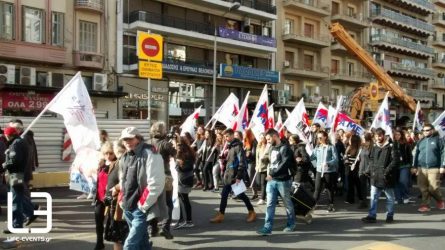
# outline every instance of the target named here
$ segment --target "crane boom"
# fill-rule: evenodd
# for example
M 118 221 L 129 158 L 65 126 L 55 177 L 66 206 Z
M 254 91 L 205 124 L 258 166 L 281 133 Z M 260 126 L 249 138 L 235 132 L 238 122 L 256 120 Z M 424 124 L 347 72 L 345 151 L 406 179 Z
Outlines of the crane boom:
M 416 108 L 416 104 L 413 98 L 405 93 L 401 87 L 395 83 L 392 77 L 388 75 L 384 69 L 379 65 L 375 61 L 372 56 L 355 41 L 346 31 L 342 25 L 338 23 L 335 23 L 330 26 L 330 31 L 333 37 L 345 47 L 349 53 L 355 55 L 360 62 L 375 76 L 383 87 L 387 90 L 392 92 L 393 96 L 409 107 L 411 111 L 415 112 Z

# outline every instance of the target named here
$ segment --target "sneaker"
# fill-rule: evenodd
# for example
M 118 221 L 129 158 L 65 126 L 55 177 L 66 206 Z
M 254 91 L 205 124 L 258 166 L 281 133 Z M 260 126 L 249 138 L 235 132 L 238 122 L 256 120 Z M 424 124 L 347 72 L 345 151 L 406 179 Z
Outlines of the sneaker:
M 265 204 L 265 200 L 261 199 L 255 204 L 258 205 L 264 205 Z
M 385 221 L 387 223 L 393 223 L 394 221 L 394 220 L 393 216 L 388 216 Z
M 262 236 L 268 236 L 272 234 L 271 230 L 269 230 L 263 227 L 264 228 L 259 229 L 256 233 Z
M 174 223 L 173 230 L 175 230 L 185 227 L 185 225 L 188 223 L 184 221 L 178 221 L 175 225 Z
M 444 210 L 445 208 L 445 201 L 440 201 L 436 203 L 436 208 L 442 210 Z
M 415 202 L 413 201 L 409 198 L 405 198 L 407 199 L 403 199 L 404 204 L 407 204 Z
M 363 221 L 361 222 L 368 223 L 376 223 L 376 219 L 375 217 L 367 216 L 365 218 L 364 216 L 361 220 Z
M 288 226 L 283 229 L 283 232 L 293 232 L 294 231 L 296 226 L 294 225 L 292 226 Z
M 216 188 L 212 190 L 212 192 L 217 193 L 220 191 L 219 188 Z
M 431 209 L 426 205 L 421 205 L 417 211 L 422 213 L 427 212 L 429 212 Z
M 254 194 L 251 198 L 250 200 L 252 201 L 258 199 L 258 195 L 256 194 Z
M 187 221 L 184 226 L 186 228 L 190 228 L 194 227 L 194 225 L 192 221 Z
M 163 229 L 162 229 L 160 233 L 160 235 L 164 237 L 165 239 L 170 240 L 174 238 L 173 236 L 170 232 L 170 231 Z
M 83 194 L 77 197 L 77 199 L 86 199 L 88 195 L 85 193 L 83 193 Z
M 333 204 L 330 204 L 328 207 L 327 212 L 335 212 L 335 208 L 334 208 Z

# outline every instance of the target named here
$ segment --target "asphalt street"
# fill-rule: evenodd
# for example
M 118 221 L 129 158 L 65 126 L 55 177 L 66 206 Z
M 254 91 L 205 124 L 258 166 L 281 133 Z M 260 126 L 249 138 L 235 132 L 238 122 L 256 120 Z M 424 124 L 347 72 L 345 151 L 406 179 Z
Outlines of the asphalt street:
M 384 211 L 385 202 L 382 198 L 379 207 L 378 222 L 374 224 L 364 224 L 360 221 L 361 217 L 365 216 L 367 211 L 356 209 L 356 205 L 345 204 L 342 198 L 336 197 L 336 212 L 330 213 L 326 212 L 323 206 L 316 210 L 311 224 L 306 224 L 300 219 L 295 232 L 289 233 L 281 232 L 286 224 L 284 206 L 277 207 L 273 234 L 269 236 L 259 236 L 254 232 L 261 227 L 264 222 L 265 205 L 255 206 L 258 216 L 257 221 L 249 224 L 245 222 L 247 211 L 242 202 L 229 200 L 225 221 L 220 224 L 212 224 L 208 221 L 215 213 L 219 204 L 219 194 L 194 189 L 191 194 L 194 228 L 173 230 L 174 240 L 166 240 L 161 237 L 152 238 L 155 249 L 289 249 L 409 249 L 444 249 L 445 241 L 445 211 L 434 209 L 429 213 L 421 214 L 417 212 L 419 200 L 415 198 L 415 203 L 403 205 L 396 205 L 395 223 L 386 225 Z M 53 199 L 53 227 L 49 234 L 33 234 L 17 235 L 28 241 L 22 241 L 17 245 L 21 249 L 62 249 L 66 250 L 79 249 L 85 250 L 95 248 L 95 228 L 92 201 L 82 200 L 77 200 L 78 193 L 70 190 L 65 187 L 48 189 L 34 190 L 50 193 Z M 46 218 L 38 218 L 32 227 L 46 227 Z M 1 221 L 6 222 L 6 208 L 2 205 Z M 11 235 L 2 234 L 2 240 L 8 239 Z M 107 243 L 106 249 L 112 249 L 112 243 Z M 2 248 L 8 248 L 10 244 L 2 243 Z M 6 228 L 6 223 L 2 223 L 2 230 Z M 36 239 L 49 241 L 35 242 Z

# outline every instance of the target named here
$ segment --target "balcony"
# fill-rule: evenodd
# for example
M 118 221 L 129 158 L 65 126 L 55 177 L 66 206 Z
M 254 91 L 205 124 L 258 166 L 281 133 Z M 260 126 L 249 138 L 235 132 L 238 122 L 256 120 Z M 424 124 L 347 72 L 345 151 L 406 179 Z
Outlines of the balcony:
M 283 5 L 284 7 L 296 9 L 296 10 L 306 12 L 310 14 L 325 17 L 330 15 L 331 8 L 330 7 L 329 1 L 315 0 L 283 0 Z
M 104 11 L 104 1 L 102 0 L 75 0 L 74 5 L 75 9 L 78 10 L 85 10 L 90 11 L 97 12 L 102 14 Z
M 432 2 L 436 5 L 443 7 L 445 7 L 445 0 L 433 0 Z
M 241 6 L 243 6 L 257 10 L 272 14 L 277 15 L 276 6 L 269 4 L 260 2 L 253 0 L 224 0 L 222 1 L 234 3 L 232 2 L 237 2 L 241 4 Z
M 427 23 L 427 22 L 416 19 L 393 11 L 385 9 L 380 9 L 382 10 L 372 11 L 371 14 L 372 20 L 383 25 L 386 25 L 405 32 L 413 33 L 417 35 L 426 36 L 432 35 L 435 29 L 433 25 Z
M 436 13 L 434 14 L 433 15 L 432 22 L 433 24 L 438 26 L 445 27 L 445 13 Z
M 445 48 L 445 37 L 443 37 L 443 34 L 436 34 L 439 36 L 435 38 L 432 43 L 433 46 L 437 46 Z
M 88 52 L 74 51 L 73 54 L 73 63 L 75 67 L 85 68 L 96 69 L 103 69 L 103 55 L 98 53 Z
M 32 62 L 36 62 L 48 64 L 55 64 L 59 65 L 67 63 L 66 62 L 67 53 L 65 48 L 58 47 L 42 44 L 38 44 L 19 41 L 11 40 L 0 40 L 0 58 L 4 59 L 17 60 Z
M 427 80 L 434 77 L 434 72 L 430 69 L 426 68 L 422 68 L 415 66 L 403 65 L 405 64 L 382 60 L 384 61 L 380 61 L 380 65 L 386 70 L 387 70 L 389 74 L 404 77 L 422 80 Z
M 440 78 L 438 81 L 437 78 L 435 82 L 433 82 L 433 83 L 431 87 L 431 88 L 436 89 L 438 89 L 445 90 L 445 82 L 444 80 L 445 78 Z
M 387 50 L 393 50 L 397 52 L 413 56 L 423 57 L 425 58 L 429 57 L 434 53 L 434 49 L 421 44 L 409 41 L 403 40 L 400 38 L 391 37 L 387 35 L 375 35 L 371 37 L 371 45 L 373 46 L 382 47 Z
M 303 34 L 297 34 L 290 33 L 286 34 L 283 34 L 283 38 L 282 36 L 283 41 L 296 43 L 299 44 L 311 46 L 320 48 L 327 47 L 330 45 L 330 40 L 329 36 L 306 36 Z
M 214 26 L 209 23 L 204 23 L 192 21 L 186 19 L 143 11 L 135 11 L 129 14 L 129 22 L 126 26 L 124 23 L 124 28 L 135 32 L 139 30 L 150 30 L 155 33 L 157 33 L 171 37 L 178 37 L 184 40 L 192 42 L 192 41 L 201 43 L 205 42 L 213 45 L 215 29 Z M 241 50 L 252 50 L 263 53 L 266 52 L 276 52 L 276 48 L 269 46 L 271 42 L 275 43 L 275 39 L 263 36 L 240 32 L 235 30 L 229 30 L 232 32 L 224 33 L 226 37 L 218 37 L 217 40 L 218 45 L 235 46 Z M 269 45 L 262 45 L 267 41 Z
M 332 40 L 331 45 L 330 47 L 332 52 L 336 52 L 344 54 L 347 54 L 348 53 L 346 48 L 338 42 L 336 40 Z
M 342 72 L 337 72 L 335 73 L 331 72 L 331 81 L 346 82 L 353 83 L 357 83 L 361 84 L 365 83 L 369 83 L 372 77 L 373 76 L 369 73 L 365 72 L 358 72 L 340 71 Z
M 369 22 L 364 18 L 362 13 L 350 13 L 346 11 L 344 11 L 341 13 L 333 14 L 331 18 L 332 22 L 339 22 L 343 24 L 344 26 L 348 27 L 348 26 L 356 28 L 365 28 L 369 26 Z
M 432 66 L 436 68 L 438 68 L 445 69 L 445 56 L 443 55 L 441 56 L 438 57 L 440 58 L 435 57 L 434 59 L 433 57 L 433 61 Z
M 295 66 L 289 65 L 291 66 L 285 67 L 283 69 L 282 74 L 290 76 L 304 77 L 308 78 L 317 79 L 321 79 L 328 78 L 329 76 L 329 68 L 327 67 L 321 67 L 318 65 L 299 65 Z
M 404 89 L 406 93 L 416 99 L 424 98 L 435 99 L 435 94 L 434 92 L 421 90 L 415 89 L 410 89 L 406 88 Z
M 393 4 L 402 8 L 412 11 L 412 12 L 421 14 L 425 16 L 426 16 L 431 13 L 434 13 L 434 8 L 435 8 L 434 4 L 426 0 L 385 0 L 385 1 Z

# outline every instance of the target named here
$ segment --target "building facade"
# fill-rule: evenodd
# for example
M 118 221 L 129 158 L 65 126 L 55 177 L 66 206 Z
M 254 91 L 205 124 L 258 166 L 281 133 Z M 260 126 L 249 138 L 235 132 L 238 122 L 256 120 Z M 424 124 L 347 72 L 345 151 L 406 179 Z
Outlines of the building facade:
M 150 115 L 153 120 L 168 120 L 172 125 L 180 122 L 197 107 L 202 106 L 201 116 L 209 119 L 211 115 L 213 94 L 213 73 L 216 68 L 216 109 L 231 92 L 242 99 L 250 91 L 249 102 L 254 103 L 266 83 L 273 85 L 279 82 L 279 73 L 274 71 L 276 47 L 275 32 L 276 9 L 270 0 L 246 1 L 231 1 L 213 0 L 191 1 L 170 0 L 166 1 L 144 0 L 122 0 L 118 2 L 117 31 L 117 44 L 118 48 L 117 55 L 117 68 L 120 82 L 129 96 L 121 100 L 123 118 L 147 118 L 147 99 L 156 100 L 150 102 Z M 163 79 L 150 81 L 151 88 L 149 97 L 147 79 L 138 78 L 137 35 L 139 31 L 159 34 L 163 36 Z M 216 67 L 213 62 L 216 50 Z
M 0 101 L 1 115 L 24 116 L 36 116 L 55 95 L 78 71 L 82 72 L 83 79 L 90 93 L 96 115 L 100 118 L 119 118 L 118 98 L 124 95 L 118 87 L 113 69 L 115 64 L 116 39 L 114 35 L 116 29 L 115 15 L 106 14 L 116 12 L 116 6 L 112 1 L 96 0 L 70 0 L 66 1 L 44 0 L 0 0 L 0 82 L 1 90 Z
M 435 54 L 432 61 L 432 65 L 434 72 L 434 78 L 432 84 L 432 88 L 436 94 L 437 98 L 437 107 L 443 109 L 445 106 L 445 13 L 445 1 L 441 0 L 442 1 L 433 1 L 435 5 L 435 12 L 432 16 L 431 20 L 435 28 L 435 32 L 433 38 L 432 44 L 435 50 Z M 440 111 L 433 116 L 430 120 L 434 119 Z

